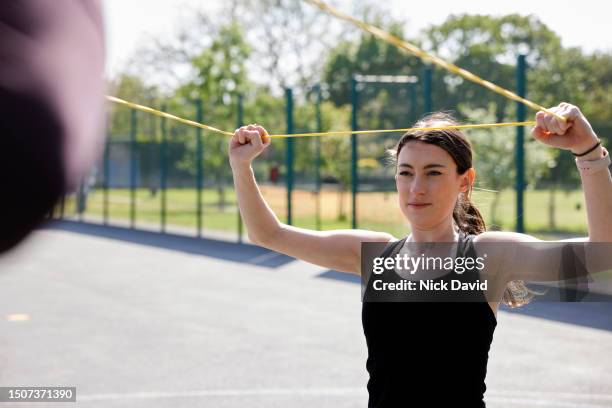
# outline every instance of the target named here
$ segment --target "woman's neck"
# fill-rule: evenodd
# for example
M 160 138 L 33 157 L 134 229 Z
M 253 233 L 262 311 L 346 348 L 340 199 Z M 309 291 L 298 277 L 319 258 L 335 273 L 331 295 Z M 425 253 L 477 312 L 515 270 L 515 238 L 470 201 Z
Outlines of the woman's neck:
M 459 232 L 455 224 L 451 221 L 439 225 L 432 229 L 419 229 L 415 227 L 412 227 L 412 231 L 407 240 L 409 242 L 457 242 L 459 237 Z

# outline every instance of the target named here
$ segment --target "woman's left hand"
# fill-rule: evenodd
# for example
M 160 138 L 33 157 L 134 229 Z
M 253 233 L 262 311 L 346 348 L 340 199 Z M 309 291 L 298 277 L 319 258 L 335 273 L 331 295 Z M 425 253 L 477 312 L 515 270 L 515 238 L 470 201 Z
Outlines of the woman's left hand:
M 532 134 L 534 138 L 544 144 L 566 150 L 570 150 L 574 153 L 581 153 L 587 150 L 597 143 L 597 137 L 591 126 L 578 107 L 564 102 L 557 106 L 549 109 L 551 111 L 566 118 L 565 122 L 558 118 L 540 110 L 536 115 L 536 125 L 532 130 Z

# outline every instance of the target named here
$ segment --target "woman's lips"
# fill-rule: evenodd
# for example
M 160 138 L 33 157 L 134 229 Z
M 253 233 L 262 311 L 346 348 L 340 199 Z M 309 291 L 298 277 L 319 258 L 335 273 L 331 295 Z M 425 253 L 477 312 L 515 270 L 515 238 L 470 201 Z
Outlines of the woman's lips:
M 408 205 L 410 208 L 419 209 L 425 208 L 432 204 L 426 203 L 422 204 L 410 203 Z

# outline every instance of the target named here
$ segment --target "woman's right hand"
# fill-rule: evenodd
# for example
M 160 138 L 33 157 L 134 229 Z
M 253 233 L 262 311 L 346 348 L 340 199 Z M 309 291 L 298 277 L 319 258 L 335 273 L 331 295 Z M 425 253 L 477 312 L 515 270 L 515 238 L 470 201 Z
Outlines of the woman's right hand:
M 243 126 L 236 130 L 229 143 L 229 158 L 232 168 L 236 165 L 250 165 L 253 159 L 263 152 L 271 143 L 271 140 L 267 132 L 262 126 L 254 125 L 249 125 L 247 126 Z

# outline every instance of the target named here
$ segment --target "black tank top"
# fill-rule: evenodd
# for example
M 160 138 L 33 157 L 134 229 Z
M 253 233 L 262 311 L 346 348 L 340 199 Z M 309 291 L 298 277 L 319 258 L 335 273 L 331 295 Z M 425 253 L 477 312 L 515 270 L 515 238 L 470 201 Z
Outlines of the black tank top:
M 488 354 L 497 322 L 495 316 L 483 294 L 482 301 L 476 302 L 362 302 L 362 322 L 368 350 L 367 368 L 370 378 L 367 385 L 369 396 L 368 407 L 384 408 L 407 407 L 443 407 L 480 408 L 485 407 L 484 398 Z M 456 256 L 476 256 L 472 244 L 473 235 L 460 234 Z M 395 256 L 404 245 L 406 238 L 400 241 L 389 243 L 381 256 Z M 463 274 L 475 273 L 479 274 L 476 269 Z

